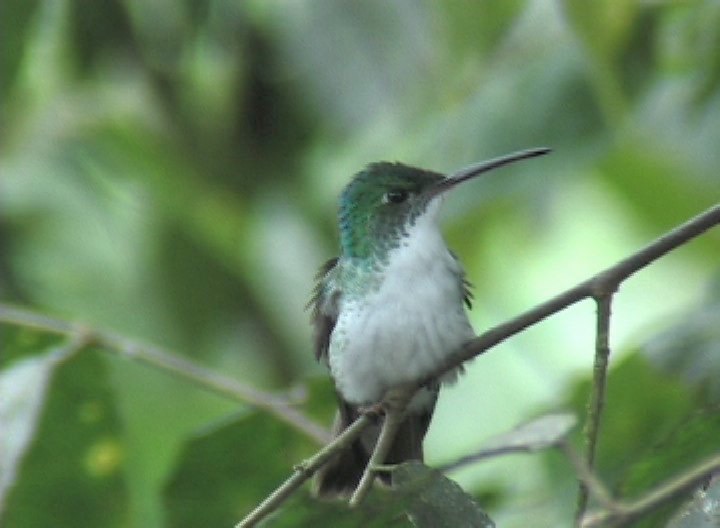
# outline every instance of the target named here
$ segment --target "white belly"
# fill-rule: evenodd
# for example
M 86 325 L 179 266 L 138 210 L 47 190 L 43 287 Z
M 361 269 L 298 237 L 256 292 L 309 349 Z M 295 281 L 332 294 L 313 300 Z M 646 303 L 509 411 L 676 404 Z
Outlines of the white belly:
M 460 266 L 447 250 L 438 232 L 436 239 L 412 237 L 392 254 L 383 273 L 384 279 L 374 292 L 358 297 L 348 296 L 341 301 L 339 316 L 331 337 L 329 353 L 329 364 L 337 387 L 345 399 L 354 404 L 367 404 L 379 401 L 387 390 L 402 383 L 418 381 L 432 372 L 446 357 L 475 335 L 464 310 Z

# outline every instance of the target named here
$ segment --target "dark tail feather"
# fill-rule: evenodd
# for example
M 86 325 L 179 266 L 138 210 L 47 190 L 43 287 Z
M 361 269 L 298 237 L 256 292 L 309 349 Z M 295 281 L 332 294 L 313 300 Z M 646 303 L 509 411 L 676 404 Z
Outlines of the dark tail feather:
M 363 438 L 372 434 L 377 435 L 377 426 L 371 425 L 358 440 L 352 443 L 350 447 L 338 454 L 322 467 L 318 471 L 315 477 L 314 488 L 315 493 L 318 497 L 325 498 L 345 497 L 350 495 L 358 484 L 369 459 L 369 452 L 363 445 Z M 340 399 L 333 427 L 332 433 L 334 438 L 343 432 L 358 416 L 356 409 Z
M 364 471 L 376 442 L 382 423 L 381 419 L 377 425 L 372 425 L 366 429 L 358 440 L 322 467 L 316 474 L 314 489 L 317 496 L 323 498 L 340 498 L 350 496 L 358 484 Z M 385 463 L 390 464 L 398 464 L 408 460 L 423 460 L 422 442 L 428 427 L 432 413 L 431 409 L 425 413 L 408 415 L 399 430 Z M 333 437 L 337 436 L 356 420 L 359 415 L 356 408 L 342 401 L 333 426 Z M 391 484 L 391 475 L 387 472 L 379 472 L 379 477 L 386 484 Z

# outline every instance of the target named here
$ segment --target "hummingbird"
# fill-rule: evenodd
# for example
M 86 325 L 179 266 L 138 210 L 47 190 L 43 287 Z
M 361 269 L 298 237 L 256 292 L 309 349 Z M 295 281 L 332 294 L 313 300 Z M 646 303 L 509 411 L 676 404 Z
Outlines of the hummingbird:
M 471 308 L 471 286 L 459 261 L 445 243 L 439 224 L 439 209 L 446 192 L 493 169 L 550 152 L 548 148 L 536 148 L 518 152 L 473 165 L 449 175 L 391 162 L 372 163 L 354 176 L 341 193 L 338 214 L 341 256 L 328 260 L 319 270 L 311 301 L 315 357 L 329 368 L 338 400 L 338 409 L 332 433 L 336 436 L 356 420 L 364 410 L 380 402 L 391 389 L 426 379 L 452 354 L 475 336 L 466 311 Z M 410 401 L 385 463 L 396 464 L 409 460 L 423 460 L 422 444 L 433 414 L 441 383 L 452 383 L 463 370 L 459 367 L 419 389 Z M 342 497 L 352 493 L 360 479 L 378 438 L 381 424 L 375 423 L 364 431 L 359 439 L 318 471 L 315 483 L 316 494 L 321 497 Z M 391 484 L 391 474 L 381 471 L 378 475 L 386 484 Z

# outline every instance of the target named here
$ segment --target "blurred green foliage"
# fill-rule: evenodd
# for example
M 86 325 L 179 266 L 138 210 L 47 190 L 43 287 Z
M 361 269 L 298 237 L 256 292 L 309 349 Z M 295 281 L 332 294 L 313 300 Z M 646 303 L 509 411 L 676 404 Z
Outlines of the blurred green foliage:
M 208 431 L 196 438 L 191 438 L 181 455 L 182 463 L 169 480 L 166 490 L 166 508 L 169 526 L 182 527 L 191 527 L 209 524 L 215 526 L 234 526 L 239 520 L 240 512 L 249 512 L 287 478 L 290 468 L 312 452 L 312 445 L 297 432 L 273 418 L 261 413 L 236 419 L 212 431 Z M 269 466 L 267 460 L 274 460 Z
M 367 162 L 387 158 L 446 172 L 518 148 L 550 145 L 555 154 L 493 176 L 447 201 L 446 235 L 475 284 L 477 330 L 508 317 L 606 266 L 718 200 L 720 189 L 720 4 L 714 0 L 651 2 L 608 0 L 433 2 L 226 0 L 167 1 L 5 0 L 0 23 L 0 299 L 161 344 L 261 388 L 282 390 L 311 380 L 309 407 L 323 417 L 333 398 L 311 378 L 325 375 L 312 359 L 305 306 L 315 268 L 336 251 L 334 201 L 344 183 Z M 26 422 L 39 424 L 8 492 L 0 485 L 0 515 L 5 526 L 171 526 L 190 521 L 176 501 L 183 482 L 214 481 L 242 518 L 251 497 L 257 498 L 310 449 L 305 440 L 244 409 L 230 441 L 210 425 L 239 411 L 233 404 L 105 352 L 75 355 L 30 387 L 42 396 Z M 666 441 L 695 445 L 677 431 L 691 423 L 699 454 L 709 447 L 697 419 L 716 398 L 718 298 L 704 293 L 718 269 L 720 235 L 713 231 L 631 279 L 618 294 L 612 328 L 613 354 L 628 355 L 612 373 L 607 425 L 600 442 L 601 471 L 613 482 L 637 491 L 664 477 L 671 462 L 652 453 Z M 475 361 L 463 380 L 444 391 L 426 446 L 430 463 L 452 459 L 540 410 L 583 400 L 592 363 L 592 311 L 578 306 Z M 452 475 L 475 496 L 493 496 L 491 516 L 500 526 L 566 525 L 572 515 L 574 482 L 564 459 L 551 455 L 494 461 Z M 58 341 L 39 332 L 0 325 L 0 374 L 7 387 L 17 387 L 16 368 L 51 358 Z M 97 456 L 119 465 L 90 486 L 87 460 L 96 442 L 110 450 Z M 102 432 L 75 420 L 80 407 L 102 401 Z M 198 499 L 191 512 L 196 525 L 215 511 Z M 241 456 L 263 457 L 270 447 L 285 454 L 257 463 Z M 266 441 L 241 430 L 251 425 L 265 432 Z M 647 454 L 637 473 L 620 471 Z
M 124 449 L 121 424 L 104 363 L 95 353 L 76 354 L 59 347 L 33 357 L 18 361 L 2 373 L 1 386 L 4 435 L 14 435 L 3 443 L 3 480 L 17 471 L 16 478 L 9 482 L 11 488 L 2 490 L 4 503 L 3 520 L 7 526 L 41 526 L 54 519 L 73 525 L 79 517 L 80 525 L 119 527 L 127 523 L 129 493 L 123 466 Z M 21 468 L 14 463 L 22 459 Z

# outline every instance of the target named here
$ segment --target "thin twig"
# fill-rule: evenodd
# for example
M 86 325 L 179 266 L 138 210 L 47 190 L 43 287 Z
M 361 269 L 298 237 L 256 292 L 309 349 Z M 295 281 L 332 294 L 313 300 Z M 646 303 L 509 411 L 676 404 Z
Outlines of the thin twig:
M 456 470 L 468 465 L 490 458 L 509 454 L 524 453 L 531 453 L 560 446 L 564 443 L 567 436 L 577 423 L 576 415 L 568 413 L 551 413 L 534 419 L 518 426 L 508 432 L 496 436 L 487 441 L 485 447 L 474 453 L 437 467 L 438 471 L 445 473 Z
M 357 507 L 369 492 L 375 479 L 377 468 L 383 464 L 392 446 L 398 431 L 403 421 L 408 403 L 416 391 L 411 387 L 401 387 L 389 392 L 384 399 L 385 417 L 381 431 L 370 458 L 366 466 L 360 481 L 357 486 L 349 501 L 350 507 Z
M 512 454 L 523 454 L 532 453 L 538 451 L 534 447 L 526 445 L 517 445 L 515 446 L 503 446 L 495 448 L 484 449 L 475 453 L 465 456 L 436 468 L 439 471 L 443 473 L 449 473 L 487 459 Z
M 596 339 L 592 389 L 588 403 L 584 430 L 585 448 L 585 460 L 590 472 L 594 467 L 602 415 L 604 409 L 607 380 L 608 361 L 610 353 L 609 342 L 609 334 L 612 299 L 612 293 L 607 293 L 596 297 L 597 308 L 596 325 Z M 587 508 L 588 490 L 584 482 L 580 479 L 576 511 L 576 521 L 582 518 Z
M 615 511 L 619 508 L 618 504 L 613 498 L 610 492 L 595 474 L 585 459 L 582 458 L 568 442 L 564 440 L 558 447 L 570 462 L 575 470 L 576 475 L 583 485 L 584 489 L 588 490 L 589 495 L 599 502 L 604 508 L 611 511 Z M 580 519 L 575 520 L 578 524 Z
M 122 356 L 153 367 L 204 389 L 270 413 L 322 445 L 330 439 L 327 430 L 290 405 L 286 400 L 249 386 L 227 376 L 221 375 L 157 346 L 147 344 L 132 340 L 116 333 L 92 328 L 0 303 L 0 322 L 41 330 L 49 333 L 73 337 L 80 335 L 87 344 L 94 344 L 113 351 Z
M 404 413 L 396 410 L 388 410 L 386 414 L 381 431 L 372 454 L 365 468 L 361 478 L 349 501 L 349 507 L 355 507 L 359 506 L 371 489 L 376 475 L 377 468 L 383 464 L 402 422 Z
M 607 509 L 590 513 L 585 516 L 581 523 L 582 528 L 596 528 L 612 526 L 618 527 L 626 526 L 655 509 L 696 487 L 713 473 L 720 470 L 720 453 L 702 462 L 680 475 L 658 486 L 639 499 L 631 502 L 619 502 L 614 509 Z
M 235 528 L 250 528 L 274 511 L 286 500 L 325 463 L 333 456 L 348 447 L 373 420 L 367 414 L 363 414 L 351 425 L 338 436 L 312 457 L 303 463 L 296 466 L 294 474 L 289 478 L 241 521 Z

